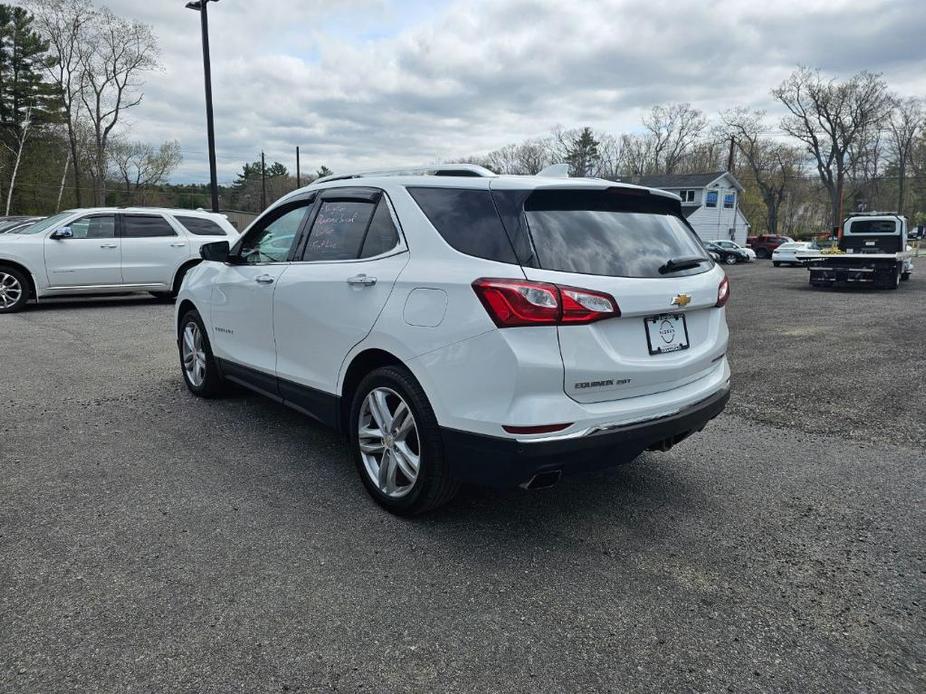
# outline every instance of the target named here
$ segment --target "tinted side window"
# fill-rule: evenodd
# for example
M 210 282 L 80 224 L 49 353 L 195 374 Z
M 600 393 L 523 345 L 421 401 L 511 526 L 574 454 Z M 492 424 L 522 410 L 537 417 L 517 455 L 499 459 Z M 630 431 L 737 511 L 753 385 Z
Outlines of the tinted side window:
M 227 236 L 226 232 L 213 220 L 198 217 L 180 216 L 175 217 L 189 232 L 195 235 L 208 236 Z
M 370 202 L 361 202 L 323 201 L 310 232 L 302 260 L 308 261 L 357 259 L 374 210 L 374 204 Z
M 126 238 L 141 238 L 164 237 L 176 236 L 176 232 L 164 218 L 158 215 L 123 215 L 123 236 Z
M 512 264 L 517 262 L 511 244 L 495 208 L 490 192 L 486 190 L 466 190 L 442 188 L 408 188 L 410 194 L 446 242 L 458 251 L 469 255 Z
M 295 207 L 276 210 L 260 221 L 248 233 L 247 237 L 242 241 L 238 255 L 245 263 L 254 264 L 286 261 L 305 217 L 312 204 L 311 202 L 300 202 Z
M 110 239 L 115 237 L 115 220 L 113 215 L 101 215 L 82 218 L 70 224 L 74 239 Z
M 373 257 L 387 252 L 396 246 L 399 241 L 398 233 L 390 214 L 387 203 L 384 198 L 379 202 L 366 235 L 359 257 L 364 258 Z

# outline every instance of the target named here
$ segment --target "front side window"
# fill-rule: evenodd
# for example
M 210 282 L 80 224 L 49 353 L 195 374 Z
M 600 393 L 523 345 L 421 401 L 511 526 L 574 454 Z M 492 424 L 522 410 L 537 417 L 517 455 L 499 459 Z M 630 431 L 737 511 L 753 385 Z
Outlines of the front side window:
M 294 207 L 281 209 L 277 214 L 271 214 L 266 221 L 251 229 L 242 243 L 238 254 L 243 262 L 250 264 L 285 262 L 288 257 L 304 219 L 312 203 L 303 201 Z
M 74 239 L 111 239 L 115 237 L 115 220 L 113 215 L 100 215 L 81 218 L 73 222 L 69 225 Z
M 302 260 L 307 261 L 332 261 L 358 258 L 368 228 L 374 213 L 375 203 L 364 201 L 333 201 L 322 201 L 307 241 Z
M 159 215 L 123 215 L 123 237 L 128 239 L 139 238 L 148 238 L 169 237 L 176 236 L 176 233 L 168 221 L 163 217 Z
M 698 258 L 706 261 L 696 266 L 675 271 L 672 276 L 697 274 L 709 270 L 711 263 L 700 241 L 681 218 L 655 208 L 647 199 L 614 195 L 606 191 L 563 191 L 535 192 L 526 200 L 524 212 L 541 268 L 551 270 L 575 273 L 621 277 L 648 278 L 665 276 L 665 265 L 670 260 Z

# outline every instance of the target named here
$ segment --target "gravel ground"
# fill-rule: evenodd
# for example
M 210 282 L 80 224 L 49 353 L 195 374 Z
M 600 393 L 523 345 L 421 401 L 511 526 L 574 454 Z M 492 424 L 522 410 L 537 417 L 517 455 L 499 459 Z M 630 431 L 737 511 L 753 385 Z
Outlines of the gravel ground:
M 7 407 L 0 428 L 0 690 L 12 692 L 552 691 L 799 691 L 922 692 L 926 687 L 926 515 L 924 505 L 923 371 L 915 356 L 926 338 L 922 310 L 926 278 L 915 278 L 898 292 L 810 292 L 804 272 L 759 265 L 731 268 L 734 293 L 729 312 L 736 393 L 726 414 L 669 453 L 647 454 L 631 465 L 536 493 L 466 489 L 448 508 L 412 522 L 388 516 L 366 498 L 337 436 L 262 398 L 244 395 L 207 403 L 193 398 L 181 387 L 170 330 L 172 307 L 143 299 L 61 302 L 0 318 L 0 385 Z

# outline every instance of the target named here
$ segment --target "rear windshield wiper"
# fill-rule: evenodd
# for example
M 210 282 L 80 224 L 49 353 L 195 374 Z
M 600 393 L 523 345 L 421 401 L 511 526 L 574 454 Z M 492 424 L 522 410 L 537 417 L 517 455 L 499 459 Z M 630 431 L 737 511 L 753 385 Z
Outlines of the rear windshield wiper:
M 701 264 L 707 262 L 707 258 L 694 256 L 688 257 L 674 258 L 666 261 L 657 271 L 661 274 L 665 274 L 696 267 Z

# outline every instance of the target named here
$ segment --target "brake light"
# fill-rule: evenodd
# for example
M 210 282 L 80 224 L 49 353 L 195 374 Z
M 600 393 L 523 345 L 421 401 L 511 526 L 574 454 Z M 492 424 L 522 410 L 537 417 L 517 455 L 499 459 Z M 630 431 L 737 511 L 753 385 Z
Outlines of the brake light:
M 729 279 L 725 276 L 721 282 L 718 289 L 718 297 L 715 306 L 718 307 L 722 307 L 726 305 L 730 295 Z
M 473 282 L 474 290 L 490 316 L 498 327 L 511 327 L 535 325 L 545 325 L 586 324 L 620 315 L 620 310 L 615 300 L 608 294 L 590 290 L 547 283 L 524 280 L 489 278 L 480 278 Z
M 561 431 L 572 425 L 572 423 L 561 423 L 557 424 L 552 424 L 533 426 L 525 426 L 503 425 L 503 430 L 512 434 L 532 434 L 551 433 Z

